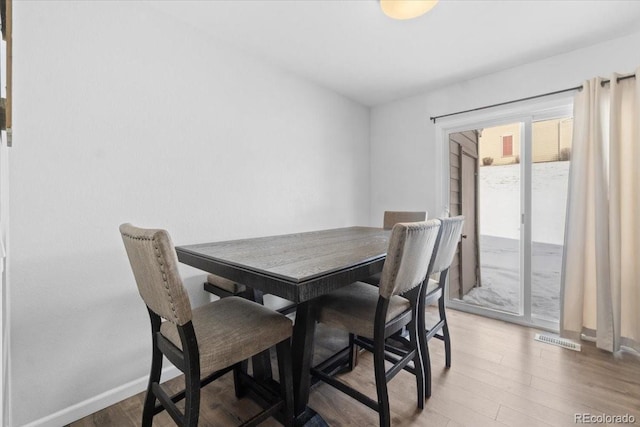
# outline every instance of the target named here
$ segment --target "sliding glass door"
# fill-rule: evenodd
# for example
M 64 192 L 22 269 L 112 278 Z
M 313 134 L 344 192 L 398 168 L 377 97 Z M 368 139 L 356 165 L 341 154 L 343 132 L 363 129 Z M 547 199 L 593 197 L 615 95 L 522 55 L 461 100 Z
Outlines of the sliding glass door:
M 476 212 L 475 218 L 466 218 L 467 227 L 471 221 L 477 237 L 475 261 L 460 251 L 455 267 L 462 272 L 475 262 L 478 271 L 471 286 L 456 282 L 456 273 L 451 274 L 449 304 L 457 308 L 521 323 L 557 329 L 559 318 L 560 283 L 566 200 L 571 150 L 571 135 L 572 123 L 570 106 L 548 111 L 536 112 L 509 120 L 493 120 L 479 123 L 472 128 L 457 129 L 446 132 L 450 147 L 449 211 L 451 215 L 464 212 Z M 475 164 L 475 184 L 455 179 L 457 162 L 461 172 L 465 167 L 455 145 L 462 134 L 477 134 L 477 160 Z M 468 204 L 475 204 L 473 210 Z M 468 230 L 463 237 L 468 238 Z
M 531 315 L 535 320 L 559 322 L 560 310 L 559 297 L 560 291 L 562 258 L 569 172 L 573 121 L 571 117 L 563 117 L 555 119 L 543 120 L 533 122 L 532 131 L 531 204 Z
M 479 236 L 480 280 L 475 288 L 463 297 L 464 301 L 478 306 L 514 314 L 520 314 L 522 310 L 521 267 L 521 184 L 520 150 L 524 126 L 520 121 L 503 125 L 481 129 L 479 141 L 478 186 L 479 216 Z

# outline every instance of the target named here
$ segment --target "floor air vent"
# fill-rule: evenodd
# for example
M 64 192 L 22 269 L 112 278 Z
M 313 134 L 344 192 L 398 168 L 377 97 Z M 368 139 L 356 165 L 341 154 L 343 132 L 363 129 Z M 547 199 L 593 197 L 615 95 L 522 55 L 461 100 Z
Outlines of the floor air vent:
M 573 342 L 567 339 L 552 336 L 544 335 L 537 333 L 533 339 L 545 343 L 562 347 L 568 349 L 576 351 L 581 351 L 581 345 Z

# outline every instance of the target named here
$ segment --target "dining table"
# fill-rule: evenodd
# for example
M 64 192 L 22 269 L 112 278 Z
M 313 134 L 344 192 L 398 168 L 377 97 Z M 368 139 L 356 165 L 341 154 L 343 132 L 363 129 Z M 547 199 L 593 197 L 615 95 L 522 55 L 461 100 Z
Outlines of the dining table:
M 371 227 L 354 226 L 316 231 L 178 246 L 176 250 L 179 261 L 201 270 L 221 276 L 259 291 L 287 299 L 297 304 L 291 345 L 294 392 L 294 409 L 297 425 L 315 426 L 326 425 L 320 415 L 308 407 L 311 382 L 310 369 L 313 355 L 316 320 L 313 301 L 330 292 L 381 272 L 386 256 L 390 231 Z

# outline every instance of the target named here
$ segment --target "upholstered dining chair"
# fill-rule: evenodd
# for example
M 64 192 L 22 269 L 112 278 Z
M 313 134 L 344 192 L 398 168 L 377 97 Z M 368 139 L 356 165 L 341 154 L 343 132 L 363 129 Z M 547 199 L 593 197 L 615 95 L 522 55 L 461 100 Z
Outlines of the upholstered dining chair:
M 427 211 L 385 211 L 383 218 L 383 230 L 391 230 L 396 223 L 403 223 L 425 221 L 427 217 Z M 382 274 L 378 273 L 371 276 L 362 281 L 375 285 L 378 285 Z
M 200 388 L 233 369 L 236 388 L 236 394 L 240 394 L 239 380 L 245 380 L 246 373 L 241 372 L 241 361 L 272 347 L 276 347 L 280 378 L 280 389 L 269 395 L 271 406 L 241 425 L 252 426 L 281 411 L 283 423 L 288 426 L 293 425 L 293 392 L 291 366 L 290 339 L 292 331 L 292 323 L 287 317 L 253 302 L 237 297 L 226 298 L 192 309 L 189 298 L 178 271 L 178 262 L 175 250 L 169 235 L 165 230 L 140 228 L 127 224 L 122 224 L 120 231 L 140 295 L 147 307 L 151 322 L 152 340 L 152 359 L 150 376 L 143 409 L 142 426 L 151 427 L 154 415 L 165 409 L 178 426 L 198 426 L 200 402 Z M 163 355 L 185 374 L 185 390 L 170 397 L 160 380 Z M 176 406 L 176 402 L 185 399 L 183 412 Z
M 445 304 L 445 287 L 447 276 L 459 243 L 464 223 L 464 215 L 448 218 L 440 218 L 441 224 L 429 269 L 429 276 L 439 274 L 438 281 L 430 278 L 422 290 L 424 295 L 421 299 L 424 305 L 420 311 L 419 324 L 421 343 L 421 351 L 425 373 L 425 397 L 431 397 L 431 376 L 430 359 L 427 342 L 434 337 L 444 341 L 445 349 L 445 364 L 447 368 L 451 367 L 451 343 L 449 330 L 447 322 Z M 425 311 L 427 305 L 433 304 L 436 300 L 438 304 L 439 319 L 435 325 L 427 328 Z
M 264 296 L 261 292 L 236 282 L 214 274 L 208 274 L 206 282 L 203 283 L 204 290 L 222 298 L 233 296 L 238 296 L 246 298 L 256 302 L 260 304 L 264 304 Z M 277 311 L 282 314 L 289 314 L 295 312 L 297 305 L 293 302 L 282 299 L 282 304 L 274 308 Z
M 208 274 L 206 282 L 203 285 L 204 290 L 218 296 L 219 298 L 236 297 L 241 297 L 265 306 L 265 304 L 263 292 L 214 274 Z M 252 367 L 254 377 L 258 377 L 263 380 L 272 378 L 271 359 L 268 351 L 252 358 Z M 297 304 L 287 300 L 276 297 L 277 301 L 277 305 L 268 306 L 281 314 L 286 315 L 296 312 Z M 244 361 L 241 369 L 246 370 L 248 366 L 248 361 Z
M 357 338 L 355 344 L 373 352 L 377 400 L 373 399 L 351 388 L 334 375 L 352 360 L 353 345 L 349 345 L 311 370 L 313 376 L 333 386 L 378 412 L 381 426 L 390 426 L 390 414 L 387 384 L 397 373 L 413 361 L 414 367 L 411 371 L 415 375 L 417 391 L 417 404 L 419 408 L 424 408 L 424 390 L 422 360 L 419 349 L 418 320 L 422 284 L 425 279 L 440 225 L 438 219 L 426 222 L 400 223 L 393 226 L 379 287 L 362 282 L 356 282 L 319 298 L 314 307 L 319 322 L 348 332 Z M 405 326 L 409 329 L 409 349 L 401 358 L 395 358 L 385 352 L 387 338 Z M 388 371 L 385 367 L 385 360 L 390 361 L 394 364 Z
M 427 211 L 385 211 L 383 218 L 383 228 L 386 230 L 391 230 L 396 223 L 401 223 L 414 222 L 425 221 L 427 217 Z
M 244 296 L 247 290 L 246 286 L 242 284 L 233 281 L 214 274 L 208 274 L 206 282 L 204 282 L 204 290 L 216 295 L 221 298 L 233 296 Z

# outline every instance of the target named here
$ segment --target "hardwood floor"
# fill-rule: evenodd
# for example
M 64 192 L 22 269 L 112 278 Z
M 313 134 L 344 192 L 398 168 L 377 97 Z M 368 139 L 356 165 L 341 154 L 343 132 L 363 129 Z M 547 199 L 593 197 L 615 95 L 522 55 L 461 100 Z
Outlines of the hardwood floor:
M 627 351 L 614 355 L 598 350 L 592 343 L 582 342 L 582 352 L 576 352 L 534 341 L 536 330 L 448 309 L 452 340 L 452 368 L 444 369 L 444 346 L 437 340 L 430 341 L 433 381 L 433 394 L 421 412 L 416 409 L 415 381 L 409 373 L 402 372 L 389 383 L 390 404 L 394 426 L 551 426 L 575 426 L 574 414 L 611 415 L 632 415 L 640 425 L 640 357 Z M 203 389 L 200 424 L 204 426 L 235 426 L 260 410 L 250 399 L 235 400 L 232 378 L 230 374 Z M 311 390 L 310 405 L 332 426 L 364 426 L 377 425 L 377 413 L 327 385 L 320 383 Z M 142 393 L 71 424 L 72 427 L 113 426 L 140 426 Z M 343 376 L 345 381 L 375 399 L 372 355 L 364 352 L 355 370 Z M 335 337 L 335 331 L 318 327 L 316 353 L 319 359 L 346 342 L 346 337 Z M 173 426 L 171 419 L 165 412 L 154 418 L 154 426 Z M 267 420 L 262 426 L 278 426 L 274 420 Z M 180 377 L 171 381 L 175 388 L 180 388 Z

